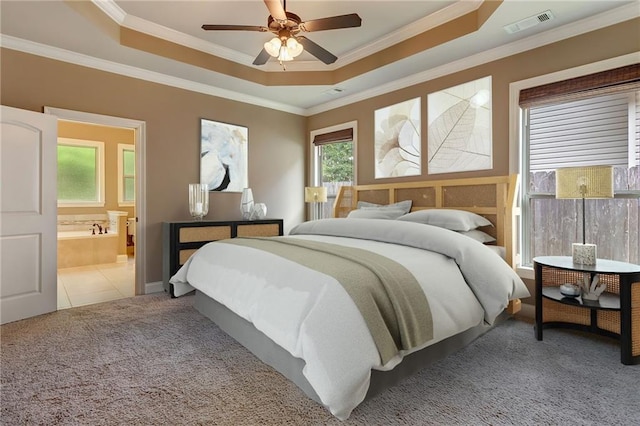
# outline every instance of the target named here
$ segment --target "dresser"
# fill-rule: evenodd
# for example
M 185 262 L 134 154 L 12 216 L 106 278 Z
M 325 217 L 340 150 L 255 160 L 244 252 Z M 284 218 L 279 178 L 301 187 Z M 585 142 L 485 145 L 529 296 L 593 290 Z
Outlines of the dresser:
M 209 242 L 225 239 L 240 237 L 263 237 L 283 235 L 283 219 L 263 219 L 262 220 L 218 221 L 191 221 L 163 222 L 163 285 L 164 291 L 170 293 L 173 298 L 172 286 L 169 280 L 197 249 Z

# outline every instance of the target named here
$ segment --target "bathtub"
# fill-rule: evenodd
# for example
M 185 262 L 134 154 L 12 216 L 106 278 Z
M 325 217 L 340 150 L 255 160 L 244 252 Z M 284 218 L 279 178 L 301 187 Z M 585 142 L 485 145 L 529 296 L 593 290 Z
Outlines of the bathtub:
M 90 231 L 58 231 L 57 237 L 58 251 L 58 268 L 66 268 L 99 264 L 116 263 L 118 260 L 118 234 L 114 233 L 92 235 Z

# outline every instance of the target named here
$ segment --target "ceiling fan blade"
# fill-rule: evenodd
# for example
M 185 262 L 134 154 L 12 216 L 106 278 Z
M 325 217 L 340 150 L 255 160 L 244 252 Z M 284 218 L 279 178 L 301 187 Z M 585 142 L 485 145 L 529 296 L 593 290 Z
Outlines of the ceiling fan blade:
M 326 64 L 330 64 L 334 63 L 337 59 L 337 57 L 331 53 L 314 42 L 310 40 L 303 36 L 297 36 L 296 39 L 304 48 L 308 52 L 319 59 Z
M 253 65 L 264 65 L 269 59 L 271 57 L 267 51 L 263 48 L 259 54 L 255 59 L 253 62 Z
M 264 2 L 269 11 L 270 15 L 277 21 L 286 22 L 288 18 L 287 18 L 284 7 L 279 0 L 264 0 Z
M 362 21 L 359 15 L 355 14 L 350 14 L 324 18 L 303 22 L 299 26 L 302 31 L 310 32 L 345 28 L 356 27 L 360 27 Z
M 269 31 L 267 27 L 261 26 L 234 25 L 224 25 L 206 24 L 201 26 L 203 30 L 222 30 L 245 31 L 254 31 L 265 32 Z

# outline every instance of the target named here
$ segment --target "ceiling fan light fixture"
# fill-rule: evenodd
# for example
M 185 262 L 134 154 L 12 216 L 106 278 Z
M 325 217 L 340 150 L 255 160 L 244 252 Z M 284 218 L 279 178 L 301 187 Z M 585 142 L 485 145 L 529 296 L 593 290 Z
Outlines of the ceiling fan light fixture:
M 278 61 L 282 62 L 291 61 L 293 60 L 293 57 L 290 52 L 289 48 L 287 48 L 284 44 L 280 49 L 279 56 L 277 57 Z
M 287 39 L 286 43 L 287 51 L 288 49 L 290 55 L 295 58 L 296 57 L 301 54 L 303 50 L 303 46 L 293 37 L 291 37 Z
M 268 54 L 278 59 L 278 61 L 290 61 L 302 53 L 304 47 L 293 37 L 275 37 L 263 45 Z
M 280 53 L 280 50 L 282 46 L 282 42 L 280 38 L 278 37 L 274 37 L 274 38 L 264 44 L 264 48 L 269 54 L 270 55 L 274 57 L 278 57 Z

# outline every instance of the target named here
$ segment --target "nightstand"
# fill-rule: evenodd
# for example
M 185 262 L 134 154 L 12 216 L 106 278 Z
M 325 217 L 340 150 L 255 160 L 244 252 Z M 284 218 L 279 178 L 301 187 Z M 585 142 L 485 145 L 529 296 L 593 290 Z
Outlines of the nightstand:
M 170 293 L 173 298 L 172 286 L 169 280 L 197 249 L 210 242 L 225 239 L 239 237 L 258 237 L 279 236 L 283 235 L 283 219 L 260 219 L 262 220 L 218 221 L 195 221 L 163 222 L 163 285 L 164 291 Z
M 586 265 L 574 264 L 570 256 L 544 256 L 534 258 L 536 293 L 536 319 L 535 332 L 537 340 L 542 340 L 544 328 L 559 327 L 577 329 L 611 337 L 621 341 L 621 363 L 626 364 L 640 364 L 640 265 L 601 259 L 597 259 L 596 265 Z M 595 275 L 600 275 L 600 282 L 607 282 L 607 289 L 596 302 L 584 301 L 580 298 L 563 297 L 558 288 L 565 283 L 576 283 L 586 272 L 592 280 Z

